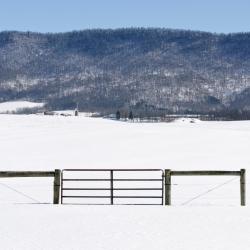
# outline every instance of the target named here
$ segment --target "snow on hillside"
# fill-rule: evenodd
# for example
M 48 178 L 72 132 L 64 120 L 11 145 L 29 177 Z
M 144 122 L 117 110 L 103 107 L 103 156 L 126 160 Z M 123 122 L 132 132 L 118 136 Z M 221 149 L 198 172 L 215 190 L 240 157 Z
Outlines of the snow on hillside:
M 200 122 L 202 121 L 196 118 L 178 118 L 173 122 L 180 123 L 195 123 Z
M 239 207 L 239 178 L 237 177 L 228 184 L 195 200 L 187 203 L 192 198 L 232 178 L 228 177 L 174 177 L 172 192 L 173 207 L 151 206 L 93 206 L 51 205 L 52 191 L 53 180 L 48 178 L 34 179 L 0 179 L 0 221 L 1 249 L 47 249 L 130 250 L 144 249 L 153 250 L 190 250 L 210 249 L 223 250 L 249 250 L 250 242 L 250 213 L 248 207 Z M 129 123 L 100 119 L 101 118 L 24 115 L 0 115 L 0 134 L 1 170 L 52 170 L 57 168 L 157 168 L 179 170 L 213 170 L 232 170 L 247 169 L 247 180 L 249 184 L 250 162 L 249 154 L 250 138 L 250 121 L 236 122 L 204 122 L 192 123 L 188 122 L 166 123 Z M 250 201 L 247 191 L 247 204 Z
M 12 101 L 10 102 L 6 102 L 0 103 L 0 113 L 4 113 L 16 111 L 19 109 L 30 108 L 41 107 L 45 105 L 42 103 L 38 103 L 26 101 Z

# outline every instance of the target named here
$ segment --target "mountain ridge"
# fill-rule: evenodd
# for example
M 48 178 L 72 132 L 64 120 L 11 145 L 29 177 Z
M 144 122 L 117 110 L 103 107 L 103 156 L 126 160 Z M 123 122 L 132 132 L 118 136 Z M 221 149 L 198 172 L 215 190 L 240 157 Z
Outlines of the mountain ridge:
M 217 34 L 208 32 L 157 28 L 124 28 L 122 29 L 96 29 L 53 34 L 47 33 L 7 31 L 0 32 L 0 101 L 6 101 L 20 99 L 28 99 L 34 101 L 46 101 L 48 108 L 68 108 L 78 105 L 83 110 L 107 110 L 120 108 L 129 109 L 143 109 L 147 108 L 168 110 L 170 112 L 207 112 L 229 109 L 249 110 L 250 84 L 250 33 Z

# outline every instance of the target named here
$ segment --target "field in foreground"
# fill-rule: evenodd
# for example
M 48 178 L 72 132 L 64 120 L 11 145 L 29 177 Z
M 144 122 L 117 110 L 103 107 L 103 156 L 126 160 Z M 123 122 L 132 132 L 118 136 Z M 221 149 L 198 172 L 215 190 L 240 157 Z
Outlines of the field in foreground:
M 52 180 L 0 180 L 0 207 L 2 212 L 0 216 L 1 224 L 0 232 L 2 249 L 121 249 L 213 249 L 249 249 L 250 215 L 248 207 L 243 208 L 239 207 L 239 180 L 235 179 L 227 185 L 184 205 L 188 200 L 226 181 L 231 177 L 196 179 L 175 179 L 173 189 L 173 207 L 142 206 L 138 207 L 128 206 L 54 206 L 50 204 L 35 204 L 52 202 Z M 81 117 L 48 117 L 31 115 L 27 116 L 0 115 L 0 134 L 1 170 L 51 170 L 59 168 L 169 168 L 177 170 L 200 169 L 237 170 L 241 168 L 247 168 L 247 178 L 250 165 L 249 151 L 250 141 L 250 122 L 208 122 L 192 123 L 180 122 L 168 124 L 136 124 Z M 249 197 L 247 192 L 247 203 Z

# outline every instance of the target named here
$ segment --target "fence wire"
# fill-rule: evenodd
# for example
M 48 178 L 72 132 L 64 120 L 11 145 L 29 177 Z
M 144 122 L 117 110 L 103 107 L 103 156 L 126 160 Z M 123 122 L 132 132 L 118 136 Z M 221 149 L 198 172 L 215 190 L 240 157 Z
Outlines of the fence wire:
M 238 175 L 237 177 L 235 177 L 231 179 L 221 183 L 199 194 L 194 196 L 195 197 L 190 198 L 184 202 L 183 202 L 179 205 L 183 206 L 188 204 L 195 200 L 199 200 L 198 199 L 203 197 L 212 192 L 223 187 L 224 186 L 228 185 L 230 183 L 234 182 L 234 181 L 239 179 Z M 206 183 L 204 184 L 181 184 L 179 185 L 183 185 L 186 186 L 184 185 L 194 186 L 198 185 L 199 186 L 204 186 L 208 184 Z M 178 185 L 180 184 L 176 184 L 174 185 Z
M 29 195 L 26 194 L 8 185 L 3 183 L 0 183 L 0 185 L 1 185 L 9 189 L 10 190 L 11 190 L 16 193 L 18 193 L 18 194 L 31 200 L 34 202 L 38 203 L 42 203 L 41 202 L 34 198 Z

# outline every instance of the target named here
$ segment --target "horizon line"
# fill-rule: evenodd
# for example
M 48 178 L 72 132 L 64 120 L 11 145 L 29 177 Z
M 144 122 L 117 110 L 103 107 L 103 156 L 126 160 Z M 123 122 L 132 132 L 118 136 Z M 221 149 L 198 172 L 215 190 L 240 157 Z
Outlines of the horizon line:
M 149 27 L 131 26 L 132 27 L 127 27 L 107 28 L 96 28 L 98 27 L 90 28 L 78 29 L 74 29 L 67 31 L 61 31 L 47 32 L 39 31 L 25 30 L 27 31 L 21 30 L 0 30 L 0 33 L 23 33 L 42 34 L 46 35 L 49 34 L 63 34 L 76 32 L 93 31 L 101 31 L 99 30 L 108 31 L 130 30 L 134 29 L 134 30 L 138 29 L 145 30 L 159 30 L 189 32 L 196 32 L 208 34 L 219 35 L 226 35 L 245 34 L 249 34 L 250 30 L 248 31 L 227 32 L 215 32 L 211 31 L 197 30 L 178 28 L 157 27 Z

